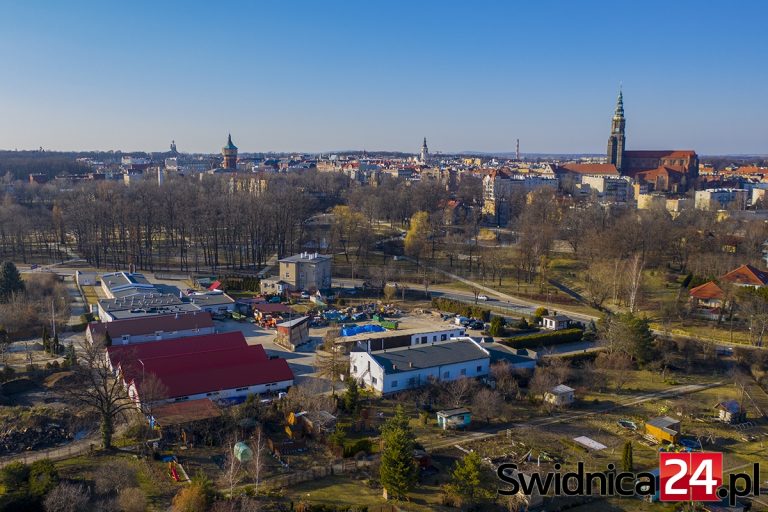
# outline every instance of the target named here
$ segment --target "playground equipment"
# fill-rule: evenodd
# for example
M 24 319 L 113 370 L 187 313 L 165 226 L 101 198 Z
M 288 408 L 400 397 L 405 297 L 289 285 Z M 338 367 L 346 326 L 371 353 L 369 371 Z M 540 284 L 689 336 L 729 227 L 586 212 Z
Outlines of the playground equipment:
M 253 452 L 247 444 L 243 442 L 237 442 L 234 447 L 234 455 L 237 460 L 242 463 L 251 460 L 253 456 Z

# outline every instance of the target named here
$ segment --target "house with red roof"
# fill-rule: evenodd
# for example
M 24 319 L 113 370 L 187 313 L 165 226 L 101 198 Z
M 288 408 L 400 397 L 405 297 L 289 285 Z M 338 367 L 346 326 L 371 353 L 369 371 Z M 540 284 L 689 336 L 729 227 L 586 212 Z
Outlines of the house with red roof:
M 163 398 L 151 397 L 154 402 L 176 402 L 209 398 L 213 401 L 235 403 L 242 401 L 250 394 L 264 394 L 287 390 L 294 383 L 294 375 L 285 359 L 268 357 L 262 345 L 249 345 L 240 331 L 128 345 L 112 346 L 107 348 L 108 359 L 112 369 L 123 381 L 131 398 L 137 403 L 141 403 L 142 386 L 148 375 L 154 375 L 163 385 L 166 391 Z
M 110 322 L 90 322 L 86 330 L 86 339 L 91 343 L 100 340 L 108 333 L 113 345 L 123 345 L 195 336 L 214 334 L 215 330 L 214 324 L 210 313 L 202 311 L 194 311 L 171 314 L 141 317 L 115 320 Z
M 722 309 L 724 305 L 725 293 L 715 281 L 710 281 L 689 290 L 689 301 L 692 309 L 695 314 L 711 320 L 716 320 L 720 318 Z
M 721 280 L 729 282 L 737 286 L 751 286 L 756 288 L 768 285 L 768 273 L 765 272 L 749 264 L 744 264 L 722 276 Z

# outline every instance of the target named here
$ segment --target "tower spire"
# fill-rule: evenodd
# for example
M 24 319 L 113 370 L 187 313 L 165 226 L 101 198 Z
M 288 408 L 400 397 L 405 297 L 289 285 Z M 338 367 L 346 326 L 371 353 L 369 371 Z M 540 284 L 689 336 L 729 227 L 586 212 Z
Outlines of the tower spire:
M 614 117 L 619 117 L 623 118 L 624 116 L 623 97 L 623 93 L 621 85 L 620 86 L 617 101 L 615 113 Z

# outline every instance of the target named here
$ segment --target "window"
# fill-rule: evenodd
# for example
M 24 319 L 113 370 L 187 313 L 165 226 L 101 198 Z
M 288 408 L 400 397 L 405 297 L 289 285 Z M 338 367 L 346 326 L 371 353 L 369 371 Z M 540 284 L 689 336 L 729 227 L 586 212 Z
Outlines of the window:
M 176 401 L 176 402 L 188 400 L 189 398 L 188 396 L 184 396 L 182 397 L 178 397 L 173 400 Z
M 249 388 L 247 387 L 240 387 L 242 388 L 238 388 L 235 390 L 239 392 L 244 391 L 245 391 Z
M 372 384 L 375 385 L 377 384 L 377 379 L 376 377 L 372 377 L 371 380 Z
M 443 374 L 443 378 L 447 379 L 448 378 L 450 377 L 450 373 L 449 371 L 445 371 Z
M 477 371 L 478 373 L 482 372 L 482 366 L 477 366 Z
M 460 375 L 465 376 L 466 374 L 466 369 L 462 368 L 460 371 Z
M 205 396 L 218 396 L 219 394 L 219 392 L 210 392 L 205 394 L 207 395 Z
M 437 336 L 435 336 L 437 335 L 433 336 L 433 342 L 436 341 L 437 341 Z
M 355 365 L 353 365 L 353 373 L 357 373 L 358 369 L 357 371 L 357 366 Z
M 421 343 L 423 344 L 427 342 L 427 336 L 423 336 L 422 338 L 421 336 Z
M 442 334 L 440 337 L 441 341 L 445 341 L 447 339 L 447 335 L 446 334 Z
M 392 388 L 396 388 L 398 385 L 398 381 L 394 380 L 396 381 L 392 381 L 391 386 Z

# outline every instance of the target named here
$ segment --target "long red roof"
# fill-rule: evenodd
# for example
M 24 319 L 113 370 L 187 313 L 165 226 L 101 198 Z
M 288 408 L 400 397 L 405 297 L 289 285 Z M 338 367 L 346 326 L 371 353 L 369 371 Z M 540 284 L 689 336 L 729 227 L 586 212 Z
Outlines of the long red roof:
M 168 389 L 168 398 L 192 395 L 269 383 L 293 380 L 293 374 L 285 359 L 270 359 L 261 345 L 248 346 L 241 331 L 227 333 L 190 337 L 125 346 L 108 347 L 108 354 L 114 367 L 119 364 L 126 382 L 134 381 L 141 391 L 141 377 L 153 373 Z
M 170 332 L 213 327 L 213 321 L 210 313 L 202 311 L 184 313 L 150 316 L 118 320 L 110 322 L 91 322 L 88 327 L 93 336 L 103 335 L 105 332 L 109 332 L 111 338 L 115 339 L 124 335 L 137 335 L 152 334 L 158 331 Z

